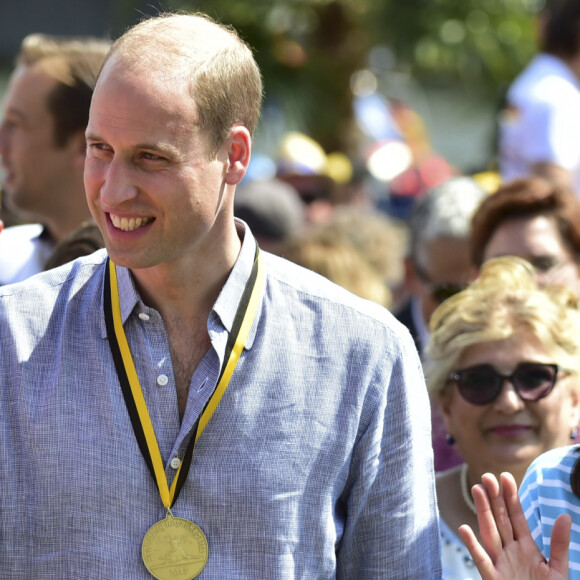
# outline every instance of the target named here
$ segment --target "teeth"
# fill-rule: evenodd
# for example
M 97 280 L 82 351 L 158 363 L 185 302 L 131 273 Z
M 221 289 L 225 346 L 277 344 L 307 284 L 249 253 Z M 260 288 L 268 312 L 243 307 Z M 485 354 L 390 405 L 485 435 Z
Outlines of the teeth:
M 145 217 L 145 218 L 137 217 L 139 218 L 121 218 L 115 215 L 110 214 L 111 220 L 115 227 L 124 231 L 133 231 L 140 227 L 145 225 L 151 222 L 152 218 Z

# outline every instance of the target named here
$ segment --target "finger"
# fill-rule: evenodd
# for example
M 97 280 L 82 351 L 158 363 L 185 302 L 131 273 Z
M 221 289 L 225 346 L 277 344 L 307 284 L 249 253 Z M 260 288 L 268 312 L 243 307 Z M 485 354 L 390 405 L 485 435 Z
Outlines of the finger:
M 483 580 L 495 580 L 496 577 L 493 563 L 490 557 L 484 548 L 479 542 L 475 534 L 469 525 L 463 525 L 459 527 L 459 532 L 460 536 L 467 548 Z
M 550 566 L 551 570 L 560 574 L 565 578 L 568 578 L 570 535 L 571 533 L 572 520 L 570 514 L 561 514 L 555 521 L 552 531 L 550 547 Z
M 505 500 L 500 488 L 499 483 L 496 477 L 489 473 L 482 475 L 482 483 L 485 488 L 497 529 L 499 535 L 501 539 L 501 545 L 505 546 L 514 541 L 514 534 L 512 524 L 510 520 Z
M 502 493 L 513 532 L 513 538 L 519 540 L 528 537 L 533 541 L 527 520 L 524 514 L 522 506 L 518 496 L 517 485 L 512 474 L 504 471 L 500 476 Z
M 497 560 L 502 548 L 502 541 L 498 531 L 495 519 L 489 500 L 486 489 L 483 485 L 479 484 L 472 487 L 472 494 L 476 507 L 480 536 L 482 540 L 483 546 L 494 562 Z

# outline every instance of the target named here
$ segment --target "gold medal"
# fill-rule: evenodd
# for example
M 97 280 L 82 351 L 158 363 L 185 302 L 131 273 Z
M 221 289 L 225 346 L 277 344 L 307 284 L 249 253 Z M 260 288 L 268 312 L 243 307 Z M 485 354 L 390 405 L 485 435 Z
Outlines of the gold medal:
M 238 306 L 226 346 L 224 360 L 215 390 L 201 414 L 182 461 L 169 488 L 159 447 L 123 326 L 115 264 L 109 259 L 105 277 L 104 306 L 107 336 L 129 416 L 138 444 L 159 492 L 162 503 L 168 511 L 165 519 L 153 525 L 146 534 L 142 543 L 142 559 L 149 572 L 159 580 L 190 580 L 197 577 L 205 567 L 208 557 L 208 542 L 202 530 L 194 523 L 186 519 L 174 517 L 170 510 L 176 501 L 189 469 L 195 443 L 201 435 L 223 396 L 242 352 L 257 310 L 265 279 L 264 271 L 261 265 L 259 250 L 257 243 L 254 265 Z
M 146 567 L 153 576 L 159 580 L 190 580 L 198 576 L 204 568 L 208 558 L 208 542 L 202 530 L 191 521 L 168 514 L 165 519 L 153 525 L 145 535 L 142 545 L 142 557 Z

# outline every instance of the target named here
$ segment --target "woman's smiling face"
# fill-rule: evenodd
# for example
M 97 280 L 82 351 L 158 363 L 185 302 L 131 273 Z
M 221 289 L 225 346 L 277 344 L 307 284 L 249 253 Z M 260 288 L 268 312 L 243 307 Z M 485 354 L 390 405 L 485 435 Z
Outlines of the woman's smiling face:
M 509 380 L 504 380 L 500 394 L 495 400 L 485 405 L 475 405 L 467 401 L 461 396 L 455 383 L 448 384 L 439 395 L 439 402 L 448 432 L 455 438 L 459 450 L 472 473 L 480 475 L 487 471 L 498 474 L 504 471 L 511 471 L 519 483 L 530 462 L 540 454 L 552 448 L 569 444 L 571 431 L 579 422 L 579 397 L 571 381 L 578 381 L 578 375 L 559 371 L 555 387 L 549 395 L 537 401 L 523 401 Z M 459 359 L 454 370 L 485 364 L 493 366 L 497 372 L 503 375 L 511 375 L 519 364 L 525 362 L 557 363 L 538 338 L 529 332 L 521 330 L 507 339 L 476 344 L 466 348 Z

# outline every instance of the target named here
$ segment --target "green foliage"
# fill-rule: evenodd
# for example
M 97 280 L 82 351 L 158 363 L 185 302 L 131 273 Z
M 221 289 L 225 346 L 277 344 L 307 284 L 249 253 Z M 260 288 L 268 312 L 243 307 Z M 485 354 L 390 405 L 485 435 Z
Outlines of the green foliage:
M 344 149 L 343 137 L 351 118 L 351 96 L 349 84 L 352 73 L 363 66 L 371 41 L 363 21 L 364 13 L 358 5 L 364 6 L 364 1 L 351 2 L 342 0 L 251 0 L 217 0 L 192 2 L 184 0 L 172 3 L 172 8 L 203 11 L 223 22 L 231 23 L 255 50 L 256 58 L 263 74 L 267 98 L 281 106 L 287 118 L 296 124 L 298 129 L 308 133 L 328 151 Z
M 408 66 L 414 76 L 420 79 L 469 83 L 494 89 L 507 83 L 522 69 L 536 49 L 536 14 L 542 3 L 538 0 L 391 0 L 377 9 L 374 19 L 374 35 L 381 35 L 394 51 L 400 63 Z
M 232 24 L 255 50 L 256 58 L 263 73 L 267 98 L 281 107 L 287 120 L 320 142 L 327 151 L 346 150 L 352 122 L 350 80 L 353 73 L 367 66 L 368 53 L 373 46 L 382 45 L 394 55 L 393 68 L 407 71 L 419 82 L 468 86 L 471 90 L 492 93 L 494 99 L 524 66 L 536 49 L 535 16 L 542 0 L 165 0 L 165 8 L 205 12 L 223 22 Z M 388 76 L 389 70 L 379 71 Z

